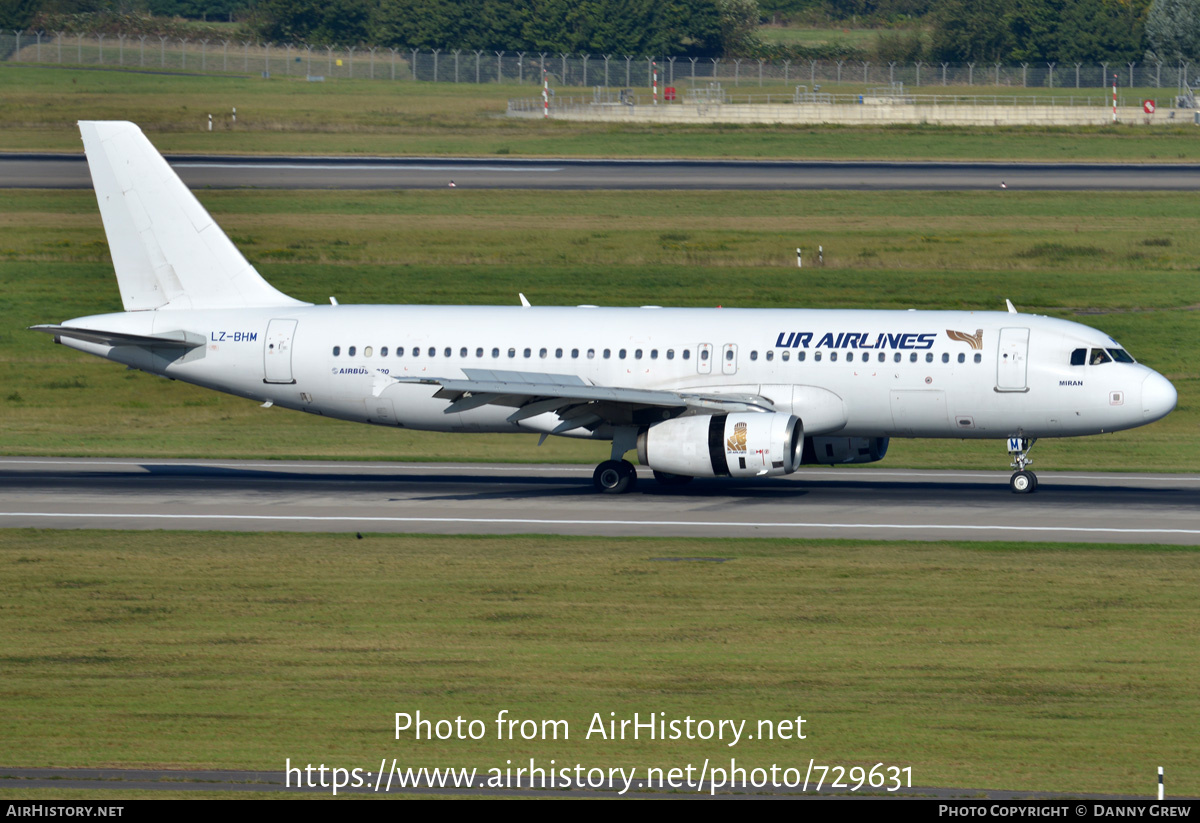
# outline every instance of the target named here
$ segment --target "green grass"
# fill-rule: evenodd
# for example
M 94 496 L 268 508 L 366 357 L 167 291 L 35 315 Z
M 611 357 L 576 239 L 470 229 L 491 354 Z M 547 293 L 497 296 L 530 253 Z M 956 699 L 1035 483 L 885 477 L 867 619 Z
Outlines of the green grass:
M 787 26 L 765 25 L 758 28 L 757 33 L 762 41 L 771 44 L 797 45 L 807 47 L 830 46 L 839 46 L 870 51 L 876 44 L 883 30 L 873 29 L 829 28 L 819 28 L 800 26 Z
M 1089 128 L 952 128 L 932 126 L 869 127 L 696 126 L 584 123 L 504 118 L 507 98 L 537 96 L 534 85 L 426 83 L 403 81 L 340 80 L 317 84 L 291 79 L 263 79 L 232 76 L 195 77 L 61 68 L 36 68 L 0 64 L 0 82 L 4 87 L 5 127 L 0 133 L 0 151 L 79 151 L 77 119 L 119 119 L 137 122 L 163 151 L 185 153 L 672 157 L 806 159 L 924 159 L 1078 161 L 1200 161 L 1200 146 L 1190 125 L 1147 128 L 1136 124 Z M 739 87 L 724 81 L 730 92 L 791 94 L 796 82 L 759 85 L 748 79 Z M 1086 95 L 1103 102 L 1105 90 L 1003 89 L 1004 94 Z M 991 87 L 930 87 L 924 93 L 983 94 Z M 1165 98 L 1164 90 L 1121 90 L 1132 99 Z M 862 93 L 862 85 L 823 85 L 824 92 Z M 591 97 L 592 89 L 562 89 L 559 94 Z M 207 115 L 215 114 L 216 131 L 207 132 Z M 227 117 L 234 106 L 239 111 L 236 127 Z
M 1171 794 L 1197 795 L 1199 746 L 1190 720 L 1200 696 L 1195 671 L 1200 632 L 1193 596 L 1200 582 L 1200 553 L 1171 547 L 827 541 L 384 536 L 12 530 L 0 532 L 0 666 L 0 735 L 13 765 L 218 767 L 280 769 L 285 759 L 370 768 L 385 756 L 407 765 L 503 766 L 505 758 L 614 766 L 683 765 L 733 756 L 746 765 L 826 763 L 911 765 L 917 785 L 1145 793 L 1158 763 L 1172 776 Z M 607 742 L 583 735 L 594 713 L 666 712 L 669 718 L 806 719 L 806 741 L 744 740 L 734 748 L 695 740 Z M 568 720 L 571 738 L 549 741 L 395 740 L 394 713 L 421 711 L 423 717 L 493 720 L 502 708 L 516 718 Z M 679 557 L 720 557 L 726 562 L 662 562 Z
M 269 280 L 286 292 L 313 302 L 372 303 L 515 304 L 520 290 L 536 304 L 999 309 L 1007 297 L 1023 310 L 1086 322 L 1115 336 L 1139 359 L 1173 379 L 1182 396 L 1176 413 L 1149 427 L 1104 437 L 1043 441 L 1038 447 L 1038 469 L 1123 469 L 1193 471 L 1200 463 L 1198 348 L 1200 336 L 1200 239 L 1192 229 L 1200 208 L 1189 194 L 988 193 L 673 193 L 475 192 L 461 189 L 450 192 L 201 192 L 201 199 Z M 53 344 L 24 327 L 121 309 L 91 192 L 8 192 L 0 205 L 0 454 L 464 460 L 478 459 L 590 462 L 604 457 L 604 446 L 555 438 L 535 450 L 535 436 L 433 435 L 348 424 L 282 411 L 132 371 Z M 996 443 L 896 440 L 883 466 L 1003 468 L 1006 462 Z M 794 247 L 826 247 L 826 267 L 794 269 Z

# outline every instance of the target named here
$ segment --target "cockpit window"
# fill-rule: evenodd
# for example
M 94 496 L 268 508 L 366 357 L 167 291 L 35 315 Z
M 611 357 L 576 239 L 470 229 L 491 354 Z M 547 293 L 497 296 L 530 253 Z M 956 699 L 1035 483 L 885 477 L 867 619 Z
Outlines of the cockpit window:
M 1073 366 L 1081 366 L 1086 364 L 1087 360 L 1087 348 L 1079 348 L 1072 351 L 1070 359 L 1070 364 Z
M 1125 350 L 1117 348 L 1107 350 L 1108 352 L 1116 362 L 1125 363 L 1134 363 L 1135 361 Z
M 1091 354 L 1089 360 L 1089 365 L 1097 365 L 1109 362 L 1111 362 L 1112 358 L 1104 349 L 1097 349 L 1091 349 Z

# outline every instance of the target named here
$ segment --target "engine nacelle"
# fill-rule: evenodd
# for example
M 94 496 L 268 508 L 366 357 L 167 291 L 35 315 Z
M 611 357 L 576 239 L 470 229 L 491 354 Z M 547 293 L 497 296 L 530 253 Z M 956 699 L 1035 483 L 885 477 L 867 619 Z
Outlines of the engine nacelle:
M 730 476 L 741 477 L 782 475 L 794 472 L 800 464 L 804 440 L 802 423 L 797 416 L 779 413 L 736 413 L 725 415 L 700 415 L 676 418 L 655 424 L 640 433 L 638 440 L 638 454 L 640 462 L 656 471 L 694 477 Z
M 858 464 L 875 462 L 883 459 L 887 452 L 889 441 L 887 437 L 868 438 L 856 437 L 814 437 L 805 439 L 802 464 Z

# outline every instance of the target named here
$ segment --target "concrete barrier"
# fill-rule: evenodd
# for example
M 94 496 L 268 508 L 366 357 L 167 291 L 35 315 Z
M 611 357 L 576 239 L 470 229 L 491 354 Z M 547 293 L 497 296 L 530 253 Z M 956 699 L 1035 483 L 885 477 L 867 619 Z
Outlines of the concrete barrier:
M 550 108 L 550 118 L 564 120 L 648 123 L 830 124 L 853 125 L 920 124 L 967 126 L 1098 126 L 1112 123 L 1112 107 L 1031 105 L 919 105 L 876 102 L 858 105 L 809 103 L 793 104 L 672 104 L 625 106 L 594 106 L 585 104 Z M 1160 125 L 1191 122 L 1188 111 L 1171 119 L 1172 110 L 1161 109 L 1148 119 L 1140 107 L 1122 107 L 1117 110 L 1119 123 Z M 542 117 L 541 112 L 521 111 L 510 105 L 508 115 L 516 117 Z

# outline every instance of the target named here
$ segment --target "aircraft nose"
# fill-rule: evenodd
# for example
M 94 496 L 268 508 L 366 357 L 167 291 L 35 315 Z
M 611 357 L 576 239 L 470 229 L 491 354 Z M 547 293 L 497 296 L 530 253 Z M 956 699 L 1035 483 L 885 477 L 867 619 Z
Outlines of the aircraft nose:
M 1177 392 L 1173 385 L 1164 377 L 1156 372 L 1153 372 L 1144 379 L 1142 386 L 1142 405 L 1145 422 L 1150 422 L 1162 418 L 1175 408 L 1177 401 Z

